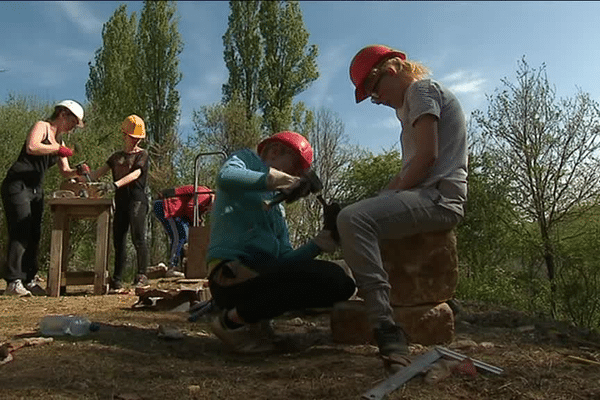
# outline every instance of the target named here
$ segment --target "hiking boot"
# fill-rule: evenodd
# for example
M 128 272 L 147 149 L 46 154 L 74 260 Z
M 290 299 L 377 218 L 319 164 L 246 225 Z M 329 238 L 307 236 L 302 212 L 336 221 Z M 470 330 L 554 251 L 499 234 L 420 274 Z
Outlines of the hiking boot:
M 384 361 L 386 368 L 397 369 L 409 365 L 411 361 L 408 359 L 409 351 L 406 336 L 402 328 L 398 325 L 387 322 L 383 322 L 374 331 L 376 342 L 379 348 L 379 352 L 380 356 Z
M 256 324 L 248 324 L 235 329 L 227 328 L 224 323 L 223 319 L 227 310 L 225 310 L 222 314 L 214 318 L 210 325 L 213 332 L 230 350 L 236 353 L 247 354 L 253 354 L 276 351 L 276 347 L 272 341 L 260 330 Z
M 143 274 L 138 274 L 135 279 L 133 284 L 135 288 L 140 288 L 149 286 L 149 280 L 147 276 Z
M 24 287 L 20 279 L 18 279 L 11 282 L 9 282 L 4 292 L 5 295 L 17 296 L 21 297 L 28 296 L 32 296 L 32 293 Z
M 34 281 L 33 281 L 25 285 L 26 289 L 30 291 L 32 295 L 37 296 L 46 296 L 47 294 L 46 290 L 42 288 L 43 287 Z

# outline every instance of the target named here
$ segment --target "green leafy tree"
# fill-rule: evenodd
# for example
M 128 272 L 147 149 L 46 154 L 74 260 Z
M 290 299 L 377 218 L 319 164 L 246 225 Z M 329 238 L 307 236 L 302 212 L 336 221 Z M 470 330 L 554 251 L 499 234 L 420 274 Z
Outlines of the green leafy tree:
M 228 28 L 223 37 L 224 49 L 224 59 L 229 72 L 228 82 L 223 85 L 223 102 L 227 103 L 240 96 L 244 101 L 246 115 L 249 120 L 256 114 L 259 108 L 258 92 L 259 88 L 259 76 L 264 57 L 261 33 L 259 27 L 259 19 L 260 1 L 229 1 L 230 13 L 228 20 Z
M 559 235 L 559 223 L 577 214 L 581 215 L 596 204 L 600 190 L 597 183 L 600 177 L 600 165 L 597 154 L 600 147 L 600 111 L 597 103 L 590 98 L 589 94 L 579 91 L 575 97 L 561 100 L 556 99 L 555 90 L 548 81 L 544 65 L 538 69 L 531 68 L 523 58 L 518 65 L 516 84 L 503 78 L 504 89 L 490 96 L 487 114 L 476 112 L 474 116 L 482 135 L 489 139 L 488 151 L 493 152 L 498 160 L 493 176 L 503 184 L 512 206 L 504 211 L 512 214 L 513 227 L 537 249 L 544 262 L 551 292 L 550 307 L 552 314 L 556 316 L 556 273 L 558 269 L 556 251 Z
M 91 105 L 91 111 L 114 123 L 122 121 L 127 115 L 137 114 L 143 117 L 143 109 L 138 97 L 138 74 L 137 58 L 139 54 L 138 47 L 135 41 L 135 36 L 137 28 L 137 18 L 134 12 L 129 18 L 126 4 L 121 4 L 115 11 L 109 20 L 103 25 L 102 36 L 103 45 L 95 53 L 94 62 L 89 64 L 90 71 L 88 80 L 86 84 L 86 96 Z
M 248 118 L 247 110 L 243 101 L 239 97 L 235 97 L 226 103 L 206 106 L 201 107 L 198 111 L 193 112 L 193 128 L 197 135 L 197 140 L 196 145 L 200 151 L 204 152 L 213 151 L 222 151 L 228 154 L 243 148 L 255 148 L 259 141 L 260 137 L 260 117 L 254 114 Z
M 293 122 L 294 114 L 302 109 L 293 104 L 294 97 L 308 88 L 312 82 L 318 78 L 316 59 L 318 52 L 316 45 L 308 45 L 309 35 L 304 26 L 302 15 L 298 3 L 294 1 L 271 1 L 251 2 L 230 1 L 230 12 L 228 28 L 223 38 L 225 48 L 224 57 L 229 73 L 229 80 L 223 87 L 223 101 L 227 102 L 239 94 L 246 107 L 248 119 L 257 113 L 261 113 L 263 128 L 266 136 L 289 128 Z
M 293 98 L 308 88 L 319 76 L 316 61 L 318 54 L 318 49 L 316 45 L 308 45 L 309 33 L 305 28 L 301 11 L 297 1 L 280 2 L 276 1 L 262 1 L 260 12 L 260 30 L 264 39 L 264 64 L 260 72 L 259 104 L 264 115 L 264 124 L 270 132 L 277 132 L 288 128 L 292 121 Z
M 366 151 L 351 162 L 344 172 L 341 184 L 341 199 L 344 204 L 350 204 L 368 198 L 375 196 L 384 189 L 394 176 L 400 171 L 402 163 L 400 151 L 396 148 L 392 148 L 378 155 L 374 155 L 370 152 Z
M 140 103 L 144 112 L 149 142 L 162 144 L 168 142 L 176 128 L 180 110 L 180 96 L 176 87 L 181 80 L 182 75 L 179 69 L 179 55 L 183 49 L 183 41 L 178 30 L 178 21 L 176 3 L 172 1 L 145 1 L 142 11 L 136 37 L 136 42 L 140 52 L 137 58 L 138 70 L 136 85 Z

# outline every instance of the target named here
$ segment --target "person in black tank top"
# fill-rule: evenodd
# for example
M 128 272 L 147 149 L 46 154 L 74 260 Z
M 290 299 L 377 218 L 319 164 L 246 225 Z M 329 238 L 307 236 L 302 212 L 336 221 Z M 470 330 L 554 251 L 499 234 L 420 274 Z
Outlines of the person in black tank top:
M 65 100 L 55 105 L 54 112 L 48 120 L 36 122 L 28 133 L 26 140 L 17 159 L 9 169 L 1 187 L 1 194 L 7 221 L 9 244 L 8 242 L 7 266 L 4 278 L 7 282 L 6 295 L 30 296 L 32 292 L 44 295 L 44 291 L 34 280 L 38 271 L 38 250 L 41 232 L 43 208 L 43 181 L 46 170 L 57 163 L 62 177 L 70 178 L 81 174 L 69 166 L 68 158 L 73 154 L 72 150 L 64 146 L 61 135 L 69 133 L 76 127 L 83 127 L 84 111 L 80 104 L 72 100 Z M 88 166 L 82 166 L 79 171 L 83 171 Z
M 113 153 L 102 167 L 90 173 L 91 180 L 95 180 L 112 170 L 113 182 L 104 182 L 100 189 L 103 193 L 115 191 L 115 211 L 113 223 L 113 237 L 115 252 L 115 259 L 114 270 L 110 285 L 112 291 L 122 290 L 123 271 L 126 261 L 126 234 L 131 225 L 131 235 L 137 256 L 137 274 L 133 284 L 140 287 L 149 285 L 146 270 L 149 260 L 146 238 L 146 218 L 149 207 L 149 202 L 146 193 L 149 158 L 148 151 L 138 146 L 146 134 L 144 121 L 136 115 L 131 115 L 123 121 L 121 129 L 124 141 L 124 149 Z

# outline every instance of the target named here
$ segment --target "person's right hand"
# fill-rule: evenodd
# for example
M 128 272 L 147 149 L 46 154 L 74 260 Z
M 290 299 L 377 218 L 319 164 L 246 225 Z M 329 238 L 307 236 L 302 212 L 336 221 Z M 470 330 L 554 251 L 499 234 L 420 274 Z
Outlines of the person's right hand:
M 85 163 L 81 163 L 76 166 L 76 168 L 78 175 L 83 176 L 87 174 L 88 175 L 89 175 L 91 171 L 90 167 L 86 164 Z
M 268 174 L 267 179 L 267 190 L 279 190 L 288 189 L 298 181 L 301 179 L 295 176 L 290 175 L 271 167 Z
M 73 150 L 69 148 L 64 146 L 60 146 L 58 151 L 57 154 L 58 156 L 63 157 L 69 157 L 73 155 Z

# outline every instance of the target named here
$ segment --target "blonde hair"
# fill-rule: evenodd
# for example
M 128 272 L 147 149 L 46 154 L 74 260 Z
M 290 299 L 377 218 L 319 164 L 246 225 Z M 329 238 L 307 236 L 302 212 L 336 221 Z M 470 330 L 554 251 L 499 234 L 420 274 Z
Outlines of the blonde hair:
M 421 63 L 409 60 L 403 60 L 399 57 L 393 57 L 384 60 L 374 67 L 372 68 L 364 82 L 364 86 L 368 94 L 371 92 L 380 75 L 388 68 L 393 68 L 397 71 L 417 80 L 420 80 L 425 78 L 431 74 L 430 69 Z
M 414 78 L 418 80 L 423 79 L 430 75 L 431 73 L 430 69 L 421 63 L 415 61 L 407 60 L 402 60 L 396 57 L 391 59 L 384 63 L 385 66 L 392 66 L 396 67 L 399 72 L 401 71 L 409 76 Z

